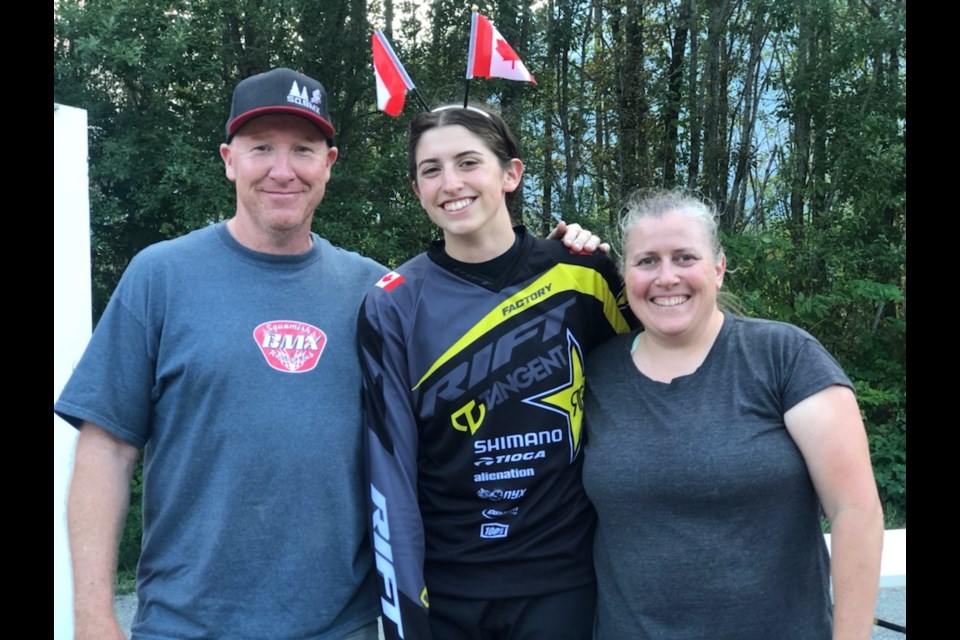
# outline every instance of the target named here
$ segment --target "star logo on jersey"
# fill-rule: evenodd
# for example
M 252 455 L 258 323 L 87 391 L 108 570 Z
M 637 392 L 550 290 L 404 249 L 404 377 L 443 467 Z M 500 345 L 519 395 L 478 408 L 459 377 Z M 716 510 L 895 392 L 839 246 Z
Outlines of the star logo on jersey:
M 323 331 L 311 324 L 295 321 L 282 320 L 266 322 L 256 327 L 253 333 L 253 337 L 270 367 L 285 373 L 302 373 L 310 371 L 315 368 L 326 345 L 327 337 Z
M 569 378 L 567 382 L 555 388 L 523 400 L 524 403 L 539 407 L 560 414 L 566 419 L 570 440 L 570 461 L 574 460 L 579 452 L 581 442 L 585 380 L 582 351 L 580 346 L 570 330 L 566 330 L 569 370 Z

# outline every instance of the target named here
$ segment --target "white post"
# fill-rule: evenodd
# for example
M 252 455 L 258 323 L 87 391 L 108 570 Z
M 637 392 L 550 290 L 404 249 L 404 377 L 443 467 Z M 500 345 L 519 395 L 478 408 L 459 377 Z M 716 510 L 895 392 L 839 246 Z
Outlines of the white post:
M 906 587 L 906 528 L 902 529 L 886 529 L 884 533 L 879 588 L 898 587 Z M 825 534 L 825 539 L 828 550 L 831 550 L 831 534 Z
M 85 110 L 54 104 L 54 381 L 53 396 L 55 401 L 88 342 L 92 327 L 92 302 L 87 157 L 87 115 Z M 77 431 L 54 414 L 54 639 L 68 640 L 73 637 L 71 577 L 65 520 L 65 502 Z

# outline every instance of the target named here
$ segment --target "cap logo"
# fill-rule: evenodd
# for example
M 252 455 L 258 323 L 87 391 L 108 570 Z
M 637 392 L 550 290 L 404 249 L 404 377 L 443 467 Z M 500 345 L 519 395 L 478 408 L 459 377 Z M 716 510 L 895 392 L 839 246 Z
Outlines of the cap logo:
M 308 109 L 322 117 L 321 111 L 317 105 L 320 103 L 320 90 L 314 90 L 314 97 L 310 98 L 305 84 L 301 89 L 298 84 L 294 79 L 290 91 L 287 96 L 287 102 L 293 103 L 297 105 Z
M 302 373 L 314 370 L 325 347 L 327 340 L 325 333 L 315 326 L 302 322 L 282 320 L 266 322 L 256 327 L 253 333 L 253 337 L 270 367 L 285 373 Z
M 308 100 L 307 90 L 305 85 L 302 90 L 299 88 L 297 83 L 294 79 L 288 96 L 292 96 L 296 98 L 300 98 L 304 100 Z
M 310 102 L 318 105 L 322 103 L 322 95 L 319 89 L 313 91 Z

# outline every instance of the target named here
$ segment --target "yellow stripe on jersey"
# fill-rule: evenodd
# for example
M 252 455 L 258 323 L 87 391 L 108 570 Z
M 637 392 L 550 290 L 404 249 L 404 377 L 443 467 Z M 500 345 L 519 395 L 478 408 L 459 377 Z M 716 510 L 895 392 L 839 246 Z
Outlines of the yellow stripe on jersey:
M 568 264 L 557 264 L 523 289 L 501 302 L 468 331 L 439 358 L 411 389 L 415 390 L 438 369 L 474 342 L 517 313 L 563 292 L 572 291 L 594 297 L 602 303 L 604 315 L 616 333 L 620 334 L 628 331 L 629 327 L 619 310 L 618 302 L 602 274 L 590 267 Z

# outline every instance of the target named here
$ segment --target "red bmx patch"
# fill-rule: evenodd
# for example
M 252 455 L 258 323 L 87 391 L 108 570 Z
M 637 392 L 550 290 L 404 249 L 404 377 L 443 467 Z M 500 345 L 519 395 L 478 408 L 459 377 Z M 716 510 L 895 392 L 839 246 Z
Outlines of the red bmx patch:
M 283 320 L 263 323 L 254 330 L 253 337 L 269 365 L 276 370 L 292 373 L 303 373 L 314 369 L 324 349 L 327 339 L 323 331 L 307 323 Z

